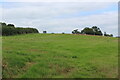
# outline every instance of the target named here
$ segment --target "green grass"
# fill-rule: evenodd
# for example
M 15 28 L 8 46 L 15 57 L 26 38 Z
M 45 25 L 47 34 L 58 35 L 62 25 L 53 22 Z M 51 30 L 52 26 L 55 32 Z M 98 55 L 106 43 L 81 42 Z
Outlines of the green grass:
M 27 35 L 7 36 L 2 37 L 3 43 L 3 55 L 3 78 L 114 78 L 118 77 L 118 40 L 119 39 L 110 37 L 94 36 L 81 35 L 63 34 L 27 34 Z

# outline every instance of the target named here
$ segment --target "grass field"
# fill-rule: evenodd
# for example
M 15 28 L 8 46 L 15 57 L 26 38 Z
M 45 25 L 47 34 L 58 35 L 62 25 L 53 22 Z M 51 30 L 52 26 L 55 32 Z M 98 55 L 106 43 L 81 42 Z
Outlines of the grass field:
M 2 51 L 3 59 L 3 78 L 114 78 L 118 77 L 118 40 L 119 39 L 110 37 L 94 36 L 81 35 L 63 34 L 27 34 L 27 35 L 7 36 L 2 37 L 3 43 L 2 42 L 3 53 Z

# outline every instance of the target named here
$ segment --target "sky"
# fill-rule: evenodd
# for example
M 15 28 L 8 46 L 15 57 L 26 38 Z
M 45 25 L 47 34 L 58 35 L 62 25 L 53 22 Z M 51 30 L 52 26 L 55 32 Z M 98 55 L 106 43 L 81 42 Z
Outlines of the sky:
M 1 0 L 1 2 L 118 2 L 120 0 Z
M 71 33 L 73 29 L 78 29 L 81 31 L 83 28 L 88 27 L 97 26 L 101 29 L 103 33 L 106 32 L 115 36 L 119 35 L 118 34 L 118 3 L 111 0 L 111 2 L 76 2 L 67 2 L 69 1 L 63 2 L 37 2 L 37 0 L 36 0 L 33 2 L 32 2 L 33 0 L 30 0 L 25 2 L 25 0 L 19 2 L 19 0 L 18 1 L 12 0 L 11 2 L 6 0 L 4 2 L 0 2 L 0 12 L 3 12 L 1 13 L 0 14 L 0 22 L 3 22 L 15 24 L 15 26 L 20 27 L 33 27 L 38 29 L 40 33 L 45 30 L 49 33 L 60 33 L 64 32 L 67 33 Z

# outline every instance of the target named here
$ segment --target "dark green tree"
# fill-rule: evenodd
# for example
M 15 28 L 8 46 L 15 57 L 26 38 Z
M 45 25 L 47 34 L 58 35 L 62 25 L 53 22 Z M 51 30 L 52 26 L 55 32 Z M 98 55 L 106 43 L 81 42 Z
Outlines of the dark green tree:
M 99 30 L 101 29 L 96 26 L 94 26 L 92 28 L 95 36 L 96 35 L 103 35 L 101 30 Z
M 33 28 L 28 28 L 16 27 L 12 24 L 10 24 L 6 25 L 6 23 L 2 23 L 2 21 L 0 24 L 2 28 L 2 32 L 1 30 L 3 36 L 7 36 L 12 35 L 22 34 L 35 33 L 39 33 L 37 29 Z M 0 27 L 0 29 L 1 29 L 1 28 Z
M 87 27 L 82 30 L 81 33 L 82 34 L 94 35 L 98 35 L 102 36 L 103 35 L 101 30 L 99 30 L 101 29 L 96 26 L 94 26 L 91 28 Z
M 105 32 L 104 31 L 104 36 L 111 37 L 113 37 L 113 34 L 108 34 Z
M 43 33 L 47 33 L 47 31 L 43 31 Z
M 84 28 L 81 32 L 83 34 L 94 35 L 94 32 L 92 28 L 89 28 L 88 27 Z
M 79 34 L 81 33 L 77 30 L 79 29 L 76 29 L 72 31 L 72 34 Z

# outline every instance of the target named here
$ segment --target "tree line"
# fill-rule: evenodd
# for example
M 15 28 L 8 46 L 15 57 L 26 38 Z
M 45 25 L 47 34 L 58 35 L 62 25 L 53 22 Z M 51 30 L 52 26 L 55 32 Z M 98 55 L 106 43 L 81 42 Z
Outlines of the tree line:
M 15 27 L 14 24 L 8 24 L 0 22 L 0 35 L 6 36 L 13 35 L 22 34 L 35 33 L 39 33 L 39 31 L 35 28 L 29 28 Z M 89 27 L 85 27 L 84 29 L 80 31 L 77 29 L 73 30 L 72 33 L 73 34 L 80 34 L 93 35 L 106 36 L 113 37 L 113 34 L 107 34 L 105 31 L 103 35 L 102 31 L 100 30 L 101 29 L 96 26 L 94 26 L 90 28 Z M 47 33 L 47 31 L 43 31 L 43 33 Z M 64 34 L 63 32 L 62 34 Z
M 13 35 L 22 34 L 35 33 L 39 33 L 37 29 L 35 28 L 25 28 L 19 27 L 15 27 L 14 24 L 8 24 L 0 22 L 0 30 L 1 30 L 2 27 L 2 31 L 0 31 L 1 34 L 1 35 L 6 36 Z
M 95 35 L 104 36 L 102 35 L 106 36 L 113 37 L 113 34 L 107 34 L 105 31 L 103 35 L 102 31 L 100 30 L 101 29 L 96 26 L 91 27 L 93 28 L 85 27 L 83 30 L 79 31 L 78 30 L 78 29 L 73 30 L 72 33 L 73 34 L 84 34 L 91 35 Z

